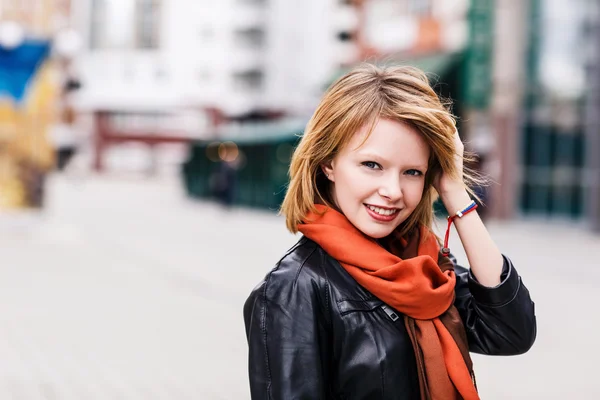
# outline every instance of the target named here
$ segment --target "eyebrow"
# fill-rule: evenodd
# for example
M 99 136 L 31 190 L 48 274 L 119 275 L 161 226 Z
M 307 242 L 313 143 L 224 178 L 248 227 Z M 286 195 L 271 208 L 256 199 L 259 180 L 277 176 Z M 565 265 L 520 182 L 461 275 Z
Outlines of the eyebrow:
M 371 159 L 378 162 L 383 162 L 387 161 L 385 158 L 375 153 L 369 152 L 357 152 L 357 154 L 360 158 L 364 158 Z M 412 168 L 424 170 L 427 170 L 428 166 L 428 164 L 415 164 L 407 163 L 411 169 Z

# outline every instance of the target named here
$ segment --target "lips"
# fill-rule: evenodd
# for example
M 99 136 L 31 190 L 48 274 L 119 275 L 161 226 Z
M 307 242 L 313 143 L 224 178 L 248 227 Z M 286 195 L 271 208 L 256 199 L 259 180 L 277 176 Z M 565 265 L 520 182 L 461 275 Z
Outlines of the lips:
M 381 222 L 389 222 L 394 220 L 398 214 L 400 210 L 396 208 L 387 208 L 370 205 L 364 204 L 368 214 L 374 219 Z

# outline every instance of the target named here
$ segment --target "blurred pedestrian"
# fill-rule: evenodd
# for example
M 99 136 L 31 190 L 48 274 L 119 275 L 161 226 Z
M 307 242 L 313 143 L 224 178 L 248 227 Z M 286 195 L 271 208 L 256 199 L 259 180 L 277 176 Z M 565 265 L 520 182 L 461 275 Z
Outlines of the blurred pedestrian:
M 478 215 L 465 183 L 470 173 L 463 168 L 463 146 L 456 131 L 454 119 L 431 88 L 424 73 L 409 67 L 380 68 L 367 64 L 344 75 L 329 89 L 315 112 L 291 161 L 289 187 L 282 208 L 289 231 L 304 235 L 252 292 L 243 309 L 249 349 L 249 374 L 252 399 L 479 399 L 469 352 L 496 355 L 514 355 L 528 351 L 536 337 L 535 307 L 512 262 L 500 253 Z M 448 224 L 455 223 L 472 269 L 457 265 L 445 238 L 443 248 L 431 228 L 435 195 L 439 194 L 446 209 L 453 212 Z
M 81 144 L 81 134 L 78 127 L 77 120 L 77 113 L 73 105 L 73 96 L 81 87 L 80 80 L 68 75 L 70 64 L 67 60 L 63 60 L 63 72 L 67 74 L 62 85 L 61 101 L 59 103 L 59 117 L 55 124 L 51 127 L 50 133 L 50 137 L 55 149 L 56 159 L 56 167 L 58 171 L 64 171 L 78 151 Z
M 233 206 L 237 189 L 237 161 L 221 161 L 213 175 L 211 177 L 211 184 L 214 197 L 219 203 L 228 208 Z
M 54 146 L 56 155 L 56 168 L 60 171 L 64 171 L 71 160 L 76 153 L 79 143 L 78 133 L 75 124 L 75 111 L 72 107 L 67 105 L 61 111 L 59 120 L 52 127 L 50 132 L 51 140 Z

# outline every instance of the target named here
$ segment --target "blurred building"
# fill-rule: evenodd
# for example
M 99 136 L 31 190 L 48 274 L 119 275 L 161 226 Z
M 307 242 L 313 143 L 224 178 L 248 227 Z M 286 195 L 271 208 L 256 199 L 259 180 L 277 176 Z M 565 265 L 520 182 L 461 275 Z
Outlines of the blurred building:
M 433 0 L 411 1 L 366 0 L 354 2 L 359 6 L 359 42 L 362 59 L 413 64 L 442 76 L 447 95 L 455 101 L 454 113 L 459 116 L 459 130 L 469 149 L 484 156 L 483 170 L 497 183 L 489 188 L 488 205 L 493 217 L 510 218 L 520 215 L 592 220 L 595 227 L 600 225 L 600 169 L 596 160 L 600 159 L 600 123 L 598 118 L 600 106 L 596 75 L 600 64 L 597 35 L 600 18 L 597 1 L 583 0 L 566 3 L 559 0 L 533 0 L 517 2 L 507 0 L 437 1 Z M 458 73 L 446 77 L 449 54 L 459 54 Z M 432 54 L 441 55 L 435 63 L 422 61 Z
M 358 6 L 359 16 L 359 42 L 362 59 L 373 57 L 380 58 L 405 54 L 412 57 L 427 53 L 438 52 L 450 53 L 463 50 L 467 43 L 468 35 L 467 13 L 469 8 L 469 0 L 446 1 L 442 0 L 362 0 L 353 2 Z
M 332 0 L 311 0 L 302 2 L 268 1 L 268 45 L 264 48 L 267 59 L 265 71 L 266 90 L 264 99 L 275 107 L 282 107 L 288 112 L 307 116 L 311 114 L 326 87 L 353 65 L 363 61 L 412 64 L 421 67 L 432 75 L 433 81 L 444 81 L 443 95 L 456 95 L 459 90 L 459 68 L 468 39 L 468 26 L 467 19 L 468 1 L 454 2 L 450 8 L 445 1 Z M 228 135 L 227 139 L 235 141 L 240 155 L 244 155 L 243 167 L 238 174 L 238 193 L 234 204 L 277 210 L 285 192 L 290 155 L 303 125 L 290 125 L 276 130 L 261 128 L 262 135 L 249 140 L 248 135 Z M 216 171 L 212 176 L 218 176 L 218 157 L 215 150 L 226 143 L 197 142 L 191 146 L 190 159 L 182 166 L 186 187 L 190 196 L 204 198 L 211 197 L 211 171 Z
M 588 204 L 588 193 L 599 188 L 598 176 L 590 173 L 600 154 L 596 139 L 600 132 L 600 124 L 588 127 L 589 134 L 586 138 L 586 125 L 585 104 L 597 96 L 593 83 L 597 78 L 589 76 L 585 71 L 590 67 L 598 68 L 598 38 L 594 27 L 600 23 L 598 7 L 595 1 L 583 0 L 567 3 L 555 0 L 531 0 L 529 16 L 529 45 L 526 61 L 526 78 L 525 115 L 520 145 L 522 166 L 518 182 L 520 207 L 523 212 L 536 215 L 586 219 L 598 214 L 597 208 L 600 204 L 597 199 L 595 205 Z M 592 114 L 598 114 L 600 104 L 596 104 Z
M 600 3 L 589 1 L 584 28 L 588 36 L 588 48 L 586 60 L 586 73 L 587 91 L 585 109 L 585 128 L 586 147 L 585 156 L 586 162 L 583 182 L 586 190 L 585 203 L 585 213 L 593 231 L 600 232 L 600 105 Z
M 28 36 L 41 37 L 47 38 L 54 35 L 60 30 L 69 26 L 71 0 L 28 0 L 24 1 L 2 0 L 0 3 L 0 18 L 4 21 L 11 21 L 17 23 L 26 30 Z
M 340 64 L 352 56 L 352 47 L 343 32 L 349 31 L 356 22 L 352 6 L 336 0 L 314 0 L 291 3 L 283 0 L 225 0 L 216 2 L 204 0 L 82 0 L 74 4 L 75 20 L 84 37 L 88 51 L 78 61 L 85 87 L 80 96 L 81 105 L 89 108 L 156 109 L 174 107 L 213 107 L 232 117 L 263 110 L 274 110 L 295 113 L 306 113 L 317 101 L 325 81 Z
M 591 11 L 592 0 L 579 0 L 568 4 L 560 0 L 531 0 L 519 2 L 507 0 L 309 0 L 298 2 L 280 0 L 81 0 L 72 4 L 72 22 L 83 37 L 86 51 L 76 60 L 84 86 L 78 98 L 81 109 L 149 113 L 151 118 L 142 124 L 166 130 L 180 124 L 197 134 L 215 132 L 215 123 L 269 120 L 288 115 L 309 116 L 326 86 L 346 68 L 360 61 L 413 64 L 427 71 L 442 95 L 454 99 L 453 112 L 459 116 L 459 129 L 469 148 L 484 157 L 483 169 L 498 184 L 491 187 L 488 203 L 494 217 L 510 218 L 520 214 L 579 218 L 589 215 L 588 191 L 596 186 L 591 160 L 598 155 L 584 128 L 588 76 L 585 69 L 594 52 L 593 27 L 599 13 Z M 187 110 L 185 118 L 157 120 L 156 115 L 169 110 Z
M 82 0 L 73 4 L 73 20 L 84 39 L 85 50 L 77 60 L 76 66 L 84 87 L 77 96 L 78 108 L 95 115 L 95 168 L 103 170 L 106 150 L 113 145 L 129 144 L 154 147 L 168 143 L 179 144 L 196 139 L 210 139 L 227 136 L 241 124 L 278 120 L 287 116 L 304 118 L 313 111 L 329 79 L 341 65 L 357 59 L 356 44 L 347 32 L 353 31 L 357 21 L 354 5 L 336 0 L 314 0 L 292 3 L 282 0 L 228 0 L 216 2 L 192 0 Z M 257 129 L 251 129 L 247 134 L 252 136 Z

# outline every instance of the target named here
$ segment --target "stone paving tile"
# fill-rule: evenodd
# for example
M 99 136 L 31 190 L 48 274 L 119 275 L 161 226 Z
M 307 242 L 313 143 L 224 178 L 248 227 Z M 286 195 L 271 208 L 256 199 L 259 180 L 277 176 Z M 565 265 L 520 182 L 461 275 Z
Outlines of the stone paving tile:
M 241 308 L 248 293 L 297 239 L 285 231 L 282 218 L 256 210 L 224 210 L 212 204 L 191 202 L 183 197 L 177 179 L 146 181 L 95 178 L 75 184 L 58 177 L 51 180 L 48 208 L 42 215 L 0 215 L 0 399 L 48 400 L 155 399 L 249 400 L 247 377 L 247 352 Z M 596 340 L 599 322 L 594 306 L 600 301 L 598 282 L 600 270 L 590 263 L 589 254 L 600 251 L 600 239 L 571 224 L 519 221 L 507 224 L 490 223 L 490 229 L 501 249 L 512 257 L 538 305 L 539 341 L 528 354 L 518 357 L 499 358 L 474 356 L 483 399 L 600 399 L 600 389 L 593 360 L 600 358 Z M 466 260 L 454 231 L 450 242 L 460 261 Z

